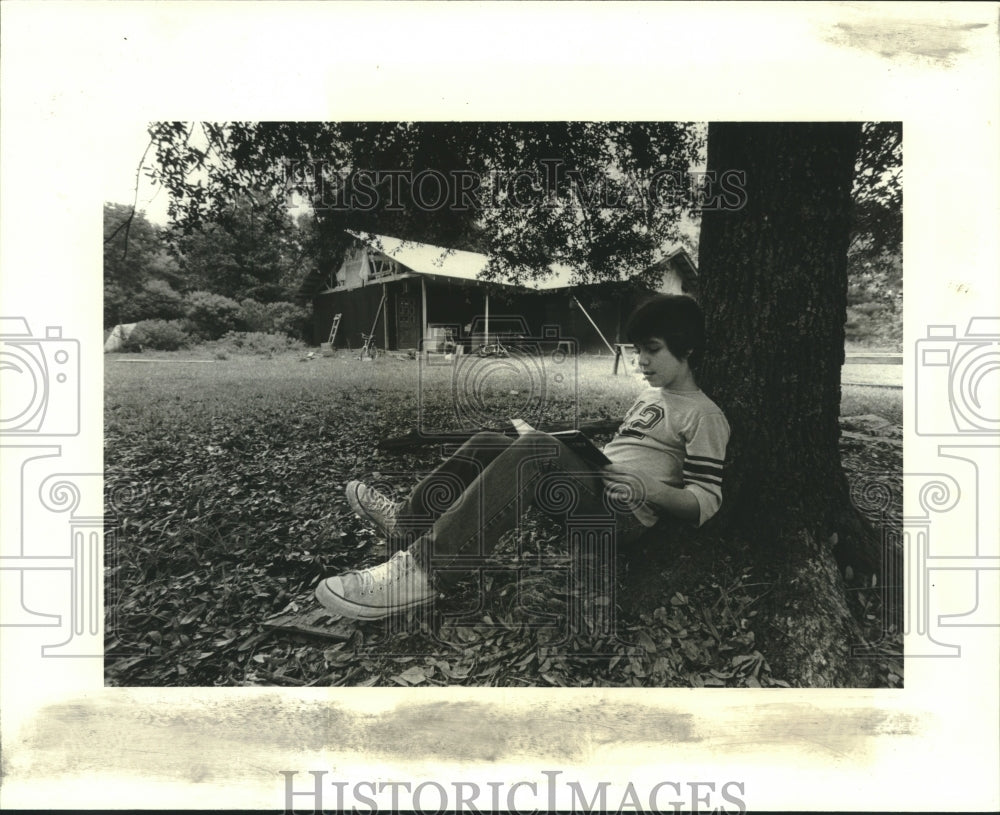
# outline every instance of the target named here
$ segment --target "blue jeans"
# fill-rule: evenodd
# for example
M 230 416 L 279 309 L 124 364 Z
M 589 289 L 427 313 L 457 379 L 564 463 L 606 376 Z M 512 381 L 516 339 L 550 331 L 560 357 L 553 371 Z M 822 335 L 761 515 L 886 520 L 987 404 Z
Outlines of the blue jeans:
M 645 529 L 631 513 L 628 496 L 607 487 L 598 470 L 556 439 L 541 432 L 533 432 L 511 439 L 497 433 L 483 432 L 474 436 L 414 488 L 397 515 L 397 532 L 413 542 L 409 550 L 425 569 L 466 566 L 472 568 L 490 554 L 505 533 L 516 529 L 525 511 L 532 506 L 567 523 L 614 531 L 616 544 L 635 540 Z

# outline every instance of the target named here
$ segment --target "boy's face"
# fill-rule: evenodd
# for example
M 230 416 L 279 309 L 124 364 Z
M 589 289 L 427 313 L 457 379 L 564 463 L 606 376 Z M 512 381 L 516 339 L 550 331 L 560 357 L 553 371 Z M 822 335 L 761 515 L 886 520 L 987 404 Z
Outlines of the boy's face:
M 638 358 L 638 366 L 646 381 L 651 387 L 670 388 L 677 386 L 689 387 L 691 375 L 687 360 L 683 360 L 676 358 L 661 338 L 651 337 L 634 345 Z

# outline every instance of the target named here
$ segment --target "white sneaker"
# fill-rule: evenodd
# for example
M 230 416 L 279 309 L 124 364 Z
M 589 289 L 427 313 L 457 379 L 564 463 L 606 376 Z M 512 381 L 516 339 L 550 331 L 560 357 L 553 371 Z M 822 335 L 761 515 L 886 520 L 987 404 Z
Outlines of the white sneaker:
M 353 619 L 380 619 L 397 612 L 413 609 L 429 603 L 434 599 L 436 593 L 431 586 L 427 573 L 418 566 L 407 550 L 398 551 L 389 561 L 364 570 L 350 572 L 322 580 L 317 587 L 315 595 L 319 603 L 331 612 Z
M 384 536 L 388 536 L 394 529 L 398 512 L 404 502 L 395 502 L 383 494 L 359 481 L 353 480 L 348 483 L 345 491 L 348 502 L 352 509 L 358 516 L 368 520 L 374 524 Z

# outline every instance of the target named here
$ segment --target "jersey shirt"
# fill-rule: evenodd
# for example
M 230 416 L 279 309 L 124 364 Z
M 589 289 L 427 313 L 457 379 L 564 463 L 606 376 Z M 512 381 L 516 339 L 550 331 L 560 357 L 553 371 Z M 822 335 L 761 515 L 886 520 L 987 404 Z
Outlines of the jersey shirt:
M 700 390 L 679 392 L 661 388 L 651 388 L 639 396 L 627 413 L 615 436 L 602 450 L 607 457 L 633 474 L 645 485 L 658 482 L 690 491 L 696 498 L 700 508 L 698 526 L 704 524 L 721 506 L 723 471 L 726 447 L 730 436 L 730 427 L 720 408 Z M 647 503 L 634 509 L 634 514 L 647 527 L 655 525 L 659 516 Z

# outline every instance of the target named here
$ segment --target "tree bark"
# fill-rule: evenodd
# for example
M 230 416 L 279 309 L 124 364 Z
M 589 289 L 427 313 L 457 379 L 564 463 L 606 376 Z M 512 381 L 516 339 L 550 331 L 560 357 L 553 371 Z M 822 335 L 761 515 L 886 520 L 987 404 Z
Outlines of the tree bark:
M 848 249 L 852 212 L 852 185 L 861 125 L 849 123 L 721 123 L 708 126 L 708 173 L 715 173 L 724 192 L 726 172 L 730 186 L 742 182 L 743 206 L 713 208 L 703 213 L 699 255 L 701 301 L 705 311 L 709 341 L 698 381 L 727 414 L 733 431 L 727 458 L 724 506 L 714 525 L 717 531 L 749 541 L 755 559 L 775 576 L 776 585 L 758 619 L 758 636 L 769 643 L 769 658 L 778 675 L 805 686 L 868 685 L 870 674 L 867 664 L 850 658 L 850 646 L 861 644 L 860 634 L 848 610 L 839 570 L 832 556 L 831 536 L 863 538 L 863 527 L 848 529 L 845 520 L 854 517 L 838 448 L 841 368 L 844 360 Z M 742 202 L 731 194 L 729 204 Z

